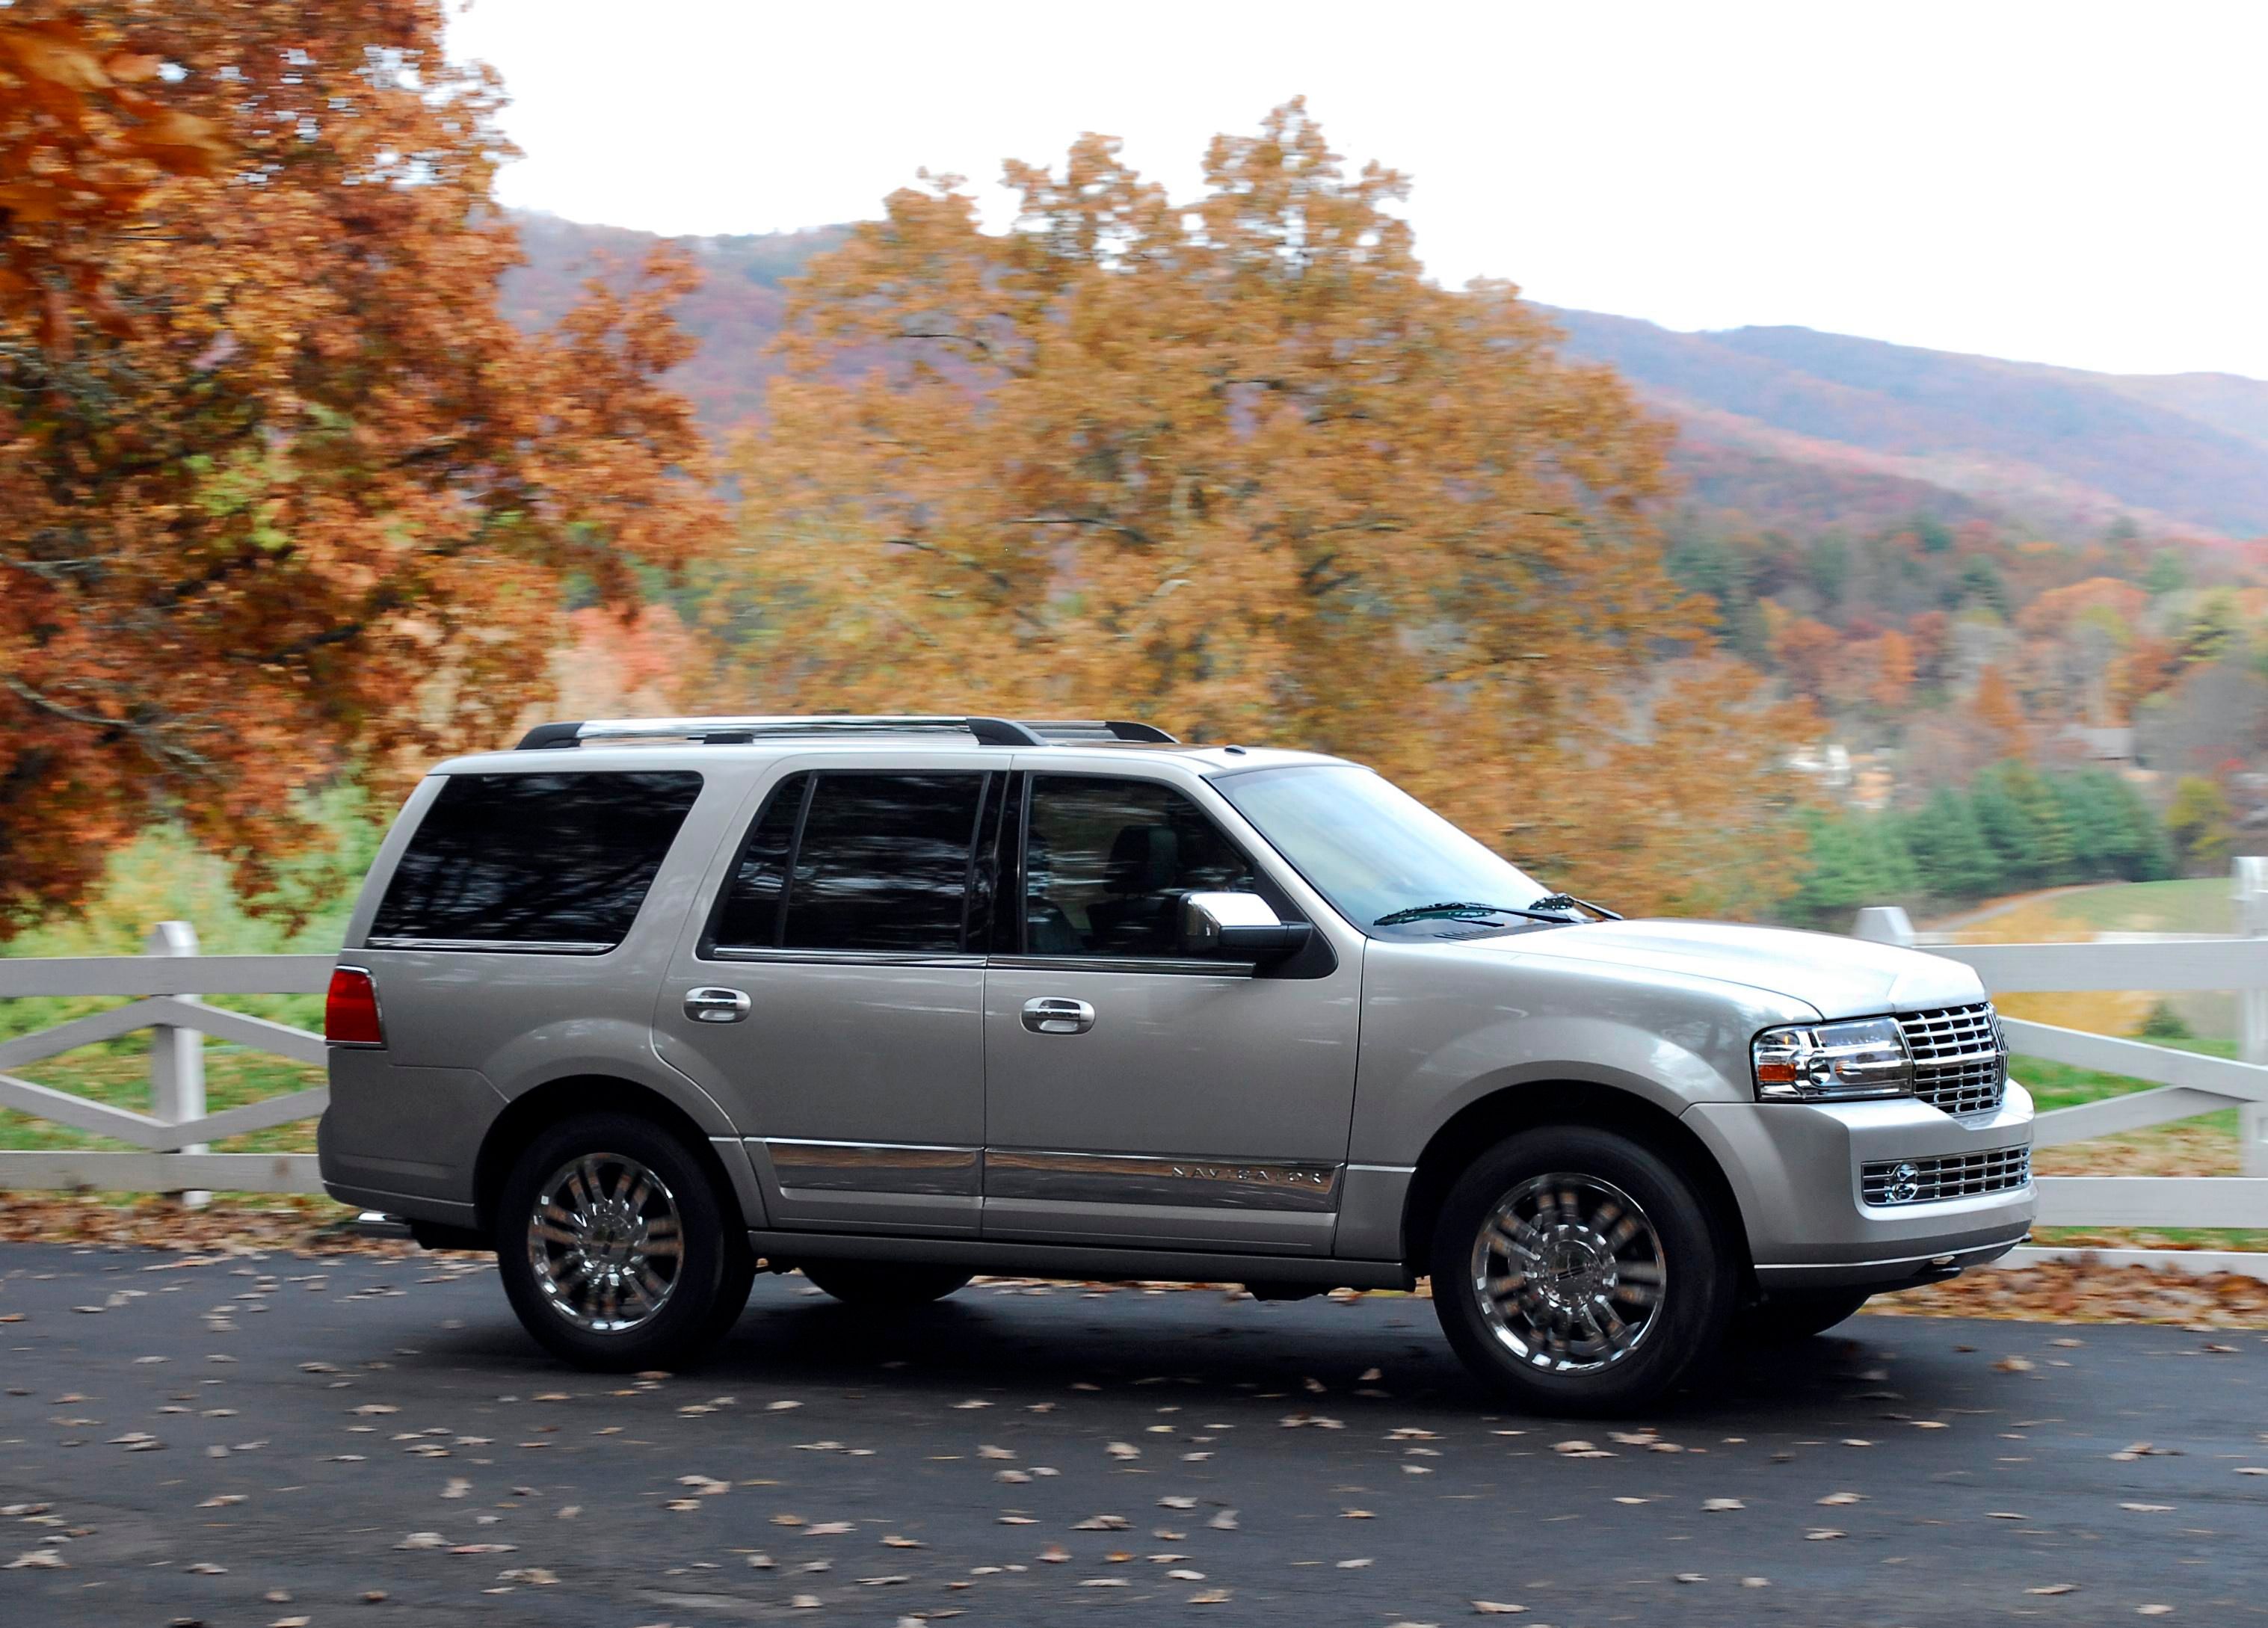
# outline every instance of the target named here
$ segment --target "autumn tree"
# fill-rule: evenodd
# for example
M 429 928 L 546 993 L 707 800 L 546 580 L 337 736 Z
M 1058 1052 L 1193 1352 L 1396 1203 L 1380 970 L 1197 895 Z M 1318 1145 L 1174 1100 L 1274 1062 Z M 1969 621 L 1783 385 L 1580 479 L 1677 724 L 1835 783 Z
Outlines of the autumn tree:
M 549 335 L 526 335 L 499 314 L 496 284 L 517 251 L 490 194 L 504 144 L 494 77 L 444 57 L 439 0 L 225 0 L 162 8 L 122 0 L 70 8 L 24 0 L 0 13 L 0 136 L 44 143 L 40 187 L 75 198 L 87 175 L 114 185 L 76 216 L 24 222 L 25 177 L 9 176 L 8 270 L 33 286 L 0 305 L 0 919 L 73 899 L 114 841 L 162 814 L 240 862 L 248 884 L 298 835 L 296 792 L 341 769 L 496 738 L 544 686 L 571 578 L 602 604 L 630 606 L 642 565 L 673 566 L 703 539 L 708 502 L 688 406 L 658 379 L 687 353 L 666 309 L 692 273 L 666 256 L 629 283 L 598 288 Z M 83 46 L 78 136 L 56 122 L 60 92 L 25 77 L 26 40 Z M 145 139 L 151 130 L 203 132 L 202 160 L 170 162 Z
M 1182 205 L 1125 166 L 1113 140 L 1082 138 L 1060 172 L 1012 163 L 1005 177 L 1022 205 L 1012 231 L 983 231 L 975 199 L 951 176 L 890 196 L 885 217 L 815 263 L 793 299 L 767 423 L 737 460 L 747 505 L 716 617 L 740 654 L 718 697 L 784 707 L 1150 715 L 1187 737 L 1316 745 L 1373 762 L 1553 878 L 1645 906 L 1690 899 L 1719 866 L 1764 854 L 1742 902 L 1754 909 L 1779 886 L 1792 796 L 1773 760 L 1796 733 L 1737 662 L 1660 663 L 1705 648 L 1703 608 L 1668 579 L 1653 520 L 1665 438 L 1609 371 L 1566 361 L 1549 321 L 1502 282 L 1448 291 L 1425 279 L 1398 205 L 1406 183 L 1376 165 L 1350 176 L 1298 101 L 1272 112 L 1257 136 L 1214 141 L 1201 197 Z M 864 354 L 871 371 L 844 383 L 843 358 Z

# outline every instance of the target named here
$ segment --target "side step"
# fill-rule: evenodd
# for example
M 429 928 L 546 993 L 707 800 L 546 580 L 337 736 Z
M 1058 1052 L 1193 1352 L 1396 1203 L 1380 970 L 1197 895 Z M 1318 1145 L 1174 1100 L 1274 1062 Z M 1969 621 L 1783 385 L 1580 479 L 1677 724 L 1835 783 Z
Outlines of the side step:
M 1409 1290 L 1416 1281 L 1402 1263 L 1287 1256 L 1227 1255 L 1196 1251 L 1049 1245 L 1015 1241 L 751 1230 L 750 1247 L 769 1263 L 799 1265 L 808 1260 L 844 1259 L 950 1264 L 991 1275 L 1040 1276 L 1101 1281 L 1255 1282 L 1269 1285 L 1313 1285 L 1322 1287 Z

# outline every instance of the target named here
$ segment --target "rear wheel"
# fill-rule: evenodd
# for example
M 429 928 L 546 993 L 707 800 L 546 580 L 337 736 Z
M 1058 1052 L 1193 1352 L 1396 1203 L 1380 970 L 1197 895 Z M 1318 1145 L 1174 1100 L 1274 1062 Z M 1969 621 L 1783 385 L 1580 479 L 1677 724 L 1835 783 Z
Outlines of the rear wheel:
M 1740 1312 L 1734 1326 L 1738 1337 L 1760 1344 L 1794 1344 L 1823 1333 L 1858 1312 L 1871 1296 L 1862 1288 L 1778 1293 Z
M 728 1329 L 747 1301 L 754 1266 L 738 1217 L 705 1163 L 680 1139 L 648 1120 L 625 1114 L 593 1113 L 572 1117 L 540 1132 L 516 1160 L 499 1193 L 496 1226 L 499 1268 L 509 1300 L 529 1333 L 555 1354 L 580 1366 L 605 1371 L 673 1366 L 699 1356 Z
M 974 1274 L 953 1266 L 846 1260 L 830 1260 L 804 1264 L 802 1270 L 808 1281 L 841 1302 L 862 1308 L 909 1307 L 943 1299 L 968 1285 Z
M 1587 1126 L 1538 1129 L 1509 1138 L 1477 1158 L 1452 1188 L 1439 1213 L 1430 1260 L 1435 1310 L 1453 1346 L 1471 1371 L 1521 1407 L 1543 1413 L 1608 1413 L 1640 1408 L 1659 1398 L 1721 1341 L 1733 1309 L 1735 1269 L 1693 1186 L 1668 1160 L 1631 1138 Z

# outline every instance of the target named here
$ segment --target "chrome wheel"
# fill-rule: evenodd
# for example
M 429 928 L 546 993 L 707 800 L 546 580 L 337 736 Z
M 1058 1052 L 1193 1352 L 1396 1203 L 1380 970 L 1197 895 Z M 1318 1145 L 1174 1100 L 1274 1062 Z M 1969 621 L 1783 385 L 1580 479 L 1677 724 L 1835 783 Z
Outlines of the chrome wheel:
M 640 1327 L 658 1315 L 674 1291 L 682 1258 L 682 1228 L 676 1201 L 666 1183 L 642 1162 L 624 1155 L 602 1152 L 582 1155 L 558 1168 L 542 1183 L 528 1222 L 527 1251 L 537 1286 L 551 1308 L 578 1330 L 616 1334 Z
M 1594 1176 L 1555 1172 L 1524 1181 L 1500 1197 L 1481 1227 L 1471 1254 L 1471 1279 L 1485 1329 L 1506 1351 L 1527 1366 L 1554 1374 L 1592 1374 L 1622 1362 L 1642 1345 L 1655 1323 L 1667 1283 L 1660 1238 L 1641 1207 L 1617 1186 Z

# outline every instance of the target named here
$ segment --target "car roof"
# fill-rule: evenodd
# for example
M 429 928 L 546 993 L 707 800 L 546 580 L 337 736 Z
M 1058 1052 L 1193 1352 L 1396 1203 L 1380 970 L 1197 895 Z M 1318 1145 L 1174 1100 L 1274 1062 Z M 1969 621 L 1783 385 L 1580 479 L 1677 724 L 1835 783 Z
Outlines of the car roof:
M 785 757 L 856 756 L 867 765 L 879 754 L 911 764 L 941 759 L 960 766 L 1012 757 L 1016 767 L 1030 770 L 1059 761 L 1064 769 L 1085 770 L 1108 764 L 1134 768 L 1170 758 L 1205 775 L 1270 767 L 1344 763 L 1345 760 L 1327 755 L 1288 749 L 1222 744 L 1086 743 L 1006 747 L 982 745 L 968 738 L 912 732 L 901 735 L 876 732 L 841 737 L 807 735 L 769 737 L 737 743 L 682 742 L 492 751 L 452 757 L 428 771 L 438 775 L 512 773 L 613 772 L 701 770 L 765 762 Z

